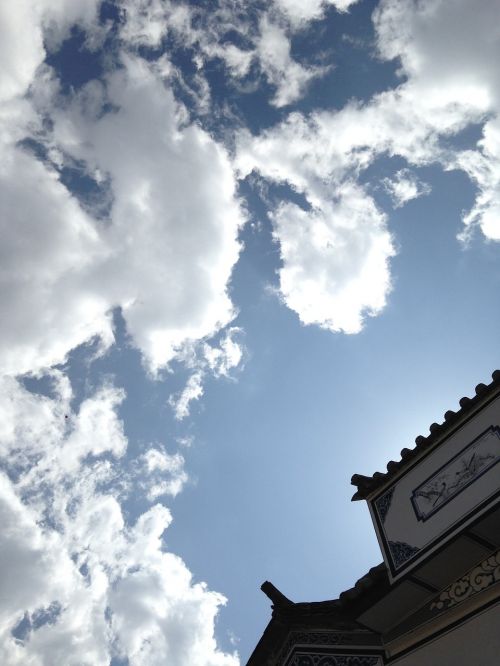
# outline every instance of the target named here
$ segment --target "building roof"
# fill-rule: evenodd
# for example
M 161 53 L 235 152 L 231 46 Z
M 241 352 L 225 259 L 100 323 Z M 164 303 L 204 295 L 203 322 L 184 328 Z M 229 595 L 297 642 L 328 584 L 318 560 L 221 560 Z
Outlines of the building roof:
M 450 410 L 446 412 L 442 423 L 432 423 L 429 429 L 431 433 L 427 436 L 419 435 L 415 440 L 416 445 L 413 449 L 405 448 L 401 449 L 401 459 L 397 461 L 390 460 L 387 464 L 387 473 L 376 472 L 371 476 L 356 474 L 352 475 L 351 484 L 357 487 L 357 492 L 352 496 L 352 501 L 365 499 L 388 482 L 410 467 L 413 462 L 423 454 L 432 449 L 437 443 L 443 439 L 462 421 L 474 412 L 488 400 L 495 396 L 500 390 L 500 370 L 495 370 L 492 374 L 492 382 L 487 385 L 482 383 L 475 386 L 475 395 L 471 397 L 462 397 L 459 402 L 460 409 L 455 412 Z
M 272 600 L 272 617 L 246 666 L 282 666 L 285 654 L 299 632 L 348 632 L 357 636 L 364 631 L 374 645 L 381 641 L 380 628 L 366 621 L 366 617 L 375 607 L 377 613 L 385 612 L 379 607 L 389 595 L 394 603 L 394 595 L 402 592 L 405 581 L 391 584 L 386 563 L 381 563 L 358 580 L 353 587 L 341 593 L 337 599 L 306 603 L 295 603 L 282 594 L 272 583 L 265 582 L 260 589 Z M 386 473 L 376 472 L 371 477 L 355 474 L 350 482 L 358 488 L 352 500 L 366 499 L 404 473 L 459 428 L 478 411 L 500 394 L 500 370 L 494 370 L 491 384 L 476 385 L 474 397 L 461 397 L 459 411 L 446 411 L 443 423 L 432 423 L 429 436 L 417 436 L 414 449 L 405 448 L 401 452 L 401 460 L 388 462 Z M 428 592 L 433 590 L 416 578 L 412 584 L 423 585 Z
M 295 628 L 349 631 L 368 631 L 355 620 L 363 610 L 385 595 L 390 587 L 386 565 L 382 562 L 357 581 L 353 587 L 341 593 L 338 599 L 317 602 L 295 603 L 288 599 L 271 583 L 266 581 L 260 588 L 272 601 L 272 617 L 246 666 L 264 666 L 273 662 L 277 650 L 283 646 L 290 631 Z

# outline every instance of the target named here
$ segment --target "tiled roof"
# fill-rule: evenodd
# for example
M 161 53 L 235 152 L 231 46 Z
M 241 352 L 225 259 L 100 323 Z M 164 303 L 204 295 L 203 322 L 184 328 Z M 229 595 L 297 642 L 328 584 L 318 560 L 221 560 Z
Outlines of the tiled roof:
M 402 448 L 400 461 L 388 461 L 386 473 L 376 472 L 371 476 L 367 476 L 356 474 L 352 476 L 351 484 L 357 487 L 357 492 L 353 495 L 352 500 L 366 499 L 372 492 L 385 484 L 411 463 L 414 459 L 432 446 L 446 434 L 460 420 L 473 411 L 477 405 L 500 390 L 500 370 L 495 370 L 492 374 L 493 381 L 488 385 L 478 384 L 475 389 L 475 394 L 472 398 L 462 397 L 459 402 L 460 408 L 457 412 L 449 410 L 444 415 L 444 423 L 431 423 L 429 435 L 425 436 L 420 435 L 415 440 L 416 446 L 412 449 Z
M 294 603 L 282 594 L 273 584 L 266 581 L 260 588 L 271 599 L 273 611 L 271 619 L 246 666 L 265 666 L 274 662 L 272 655 L 280 650 L 290 630 L 297 627 L 307 630 L 329 629 L 340 630 L 356 630 L 362 626 L 355 620 L 364 609 L 386 594 L 389 587 L 389 583 L 386 565 L 382 562 L 357 581 L 353 587 L 341 593 L 338 599 L 316 602 Z
M 362 599 L 379 588 L 388 586 L 388 575 L 386 566 L 383 562 L 371 569 L 355 583 L 353 587 L 341 592 L 338 599 L 316 602 L 293 602 L 286 597 L 271 583 L 267 581 L 261 585 L 261 589 L 272 602 L 273 617 L 302 617 L 332 614 L 336 615 L 340 614 L 345 617 L 345 612 Z
M 354 604 L 358 605 L 365 598 L 374 594 L 379 596 L 382 588 L 385 590 L 389 588 L 389 583 L 387 567 L 383 562 L 378 565 L 370 569 L 367 574 L 360 578 L 353 587 L 343 592 L 339 596 L 339 602 L 341 606 L 345 608 Z

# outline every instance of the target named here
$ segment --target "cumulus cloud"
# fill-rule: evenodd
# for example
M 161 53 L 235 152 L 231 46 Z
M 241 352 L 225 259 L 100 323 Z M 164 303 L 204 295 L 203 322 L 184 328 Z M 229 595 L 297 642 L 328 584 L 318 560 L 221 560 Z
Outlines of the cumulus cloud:
M 172 520 L 169 510 L 157 503 L 130 525 L 123 516 L 116 482 L 127 443 L 116 411 L 125 394 L 112 386 L 105 386 L 83 402 L 76 413 L 71 410 L 72 391 L 67 379 L 59 373 L 54 373 L 54 396 L 50 398 L 30 393 L 11 377 L 2 379 L 0 448 L 7 465 L 0 476 L 0 510 L 2 521 L 0 556 L 2 568 L 10 574 L 2 578 L 2 603 L 0 607 L 0 653 L 3 664 L 83 664 L 108 666 L 111 656 L 121 656 L 134 665 L 197 663 L 218 666 L 232 666 L 238 663 L 237 657 L 219 652 L 214 639 L 214 619 L 225 598 L 209 590 L 204 583 L 195 583 L 182 560 L 164 549 L 161 536 Z M 152 447 L 143 456 L 144 467 L 159 482 L 162 474 L 183 483 L 182 456 L 168 454 L 160 447 Z M 145 480 L 129 478 L 129 486 L 119 492 L 133 492 L 136 483 Z M 173 485 L 161 489 L 174 495 L 180 488 Z M 156 497 L 152 484 L 151 502 Z M 24 622 L 24 632 L 16 630 Z
M 6 324 L 0 338 L 2 365 L 5 372 L 28 372 L 62 361 L 69 350 L 96 335 L 106 344 L 112 342 L 111 311 L 120 306 L 129 332 L 153 371 L 167 364 L 184 342 L 214 334 L 233 318 L 233 309 L 226 287 L 240 250 L 237 235 L 243 219 L 235 193 L 235 180 L 226 152 L 196 125 L 186 125 L 184 113 L 146 63 L 125 58 L 123 69 L 109 76 L 106 86 L 93 80 L 62 109 L 56 96 L 53 102 L 54 133 L 36 136 L 67 163 L 77 160 L 88 176 L 112 183 L 110 216 L 107 224 L 93 217 L 64 186 L 56 165 L 41 162 L 33 153 L 11 142 L 6 143 L 0 181 L 2 208 L 2 306 Z M 47 112 L 46 88 L 34 89 L 35 104 Z M 113 113 L 102 113 L 104 103 L 116 105 Z M 50 71 L 44 75 L 51 82 Z
M 123 70 L 112 75 L 108 81 L 109 102 L 117 106 L 119 111 L 90 120 L 84 111 L 88 94 L 95 103 L 94 90 L 84 90 L 72 107 L 56 119 L 55 134 L 57 143 L 74 157 L 85 160 L 109 175 L 113 184 L 113 204 L 110 216 L 112 224 L 103 232 L 103 238 L 113 250 L 108 262 L 102 266 L 110 301 L 120 303 L 130 333 L 154 369 L 166 364 L 185 341 L 213 334 L 232 319 L 233 309 L 226 288 L 240 250 L 237 235 L 243 219 L 235 193 L 235 180 L 226 152 L 196 125 L 182 125 L 182 111 L 145 62 L 125 57 Z M 104 282 L 96 271 L 101 291 Z
M 288 184 L 305 198 L 304 208 L 295 203 L 280 203 L 272 213 L 275 239 L 279 242 L 282 261 L 280 272 L 280 291 L 285 303 L 298 314 L 304 324 L 317 324 L 329 330 L 355 333 L 361 329 L 364 316 L 377 314 L 384 307 L 390 288 L 389 259 L 394 253 L 392 239 L 386 227 L 386 218 L 365 189 L 353 180 L 356 168 L 369 159 L 370 144 L 363 145 L 362 129 L 353 134 L 350 115 L 361 115 L 358 107 L 351 107 L 342 115 L 318 114 L 308 119 L 299 114 L 292 114 L 285 122 L 257 137 L 241 134 L 236 163 L 243 177 L 255 170 L 271 181 Z M 359 142 L 361 146 L 348 146 L 352 142 Z
M 394 252 L 390 235 L 385 226 L 385 216 L 376 207 L 374 203 L 361 189 L 354 186 L 345 185 L 337 193 L 337 199 L 307 212 L 295 204 L 281 204 L 273 216 L 275 224 L 275 236 L 279 242 L 283 265 L 279 272 L 281 293 L 285 303 L 298 314 L 303 324 L 317 324 L 326 329 L 348 333 L 358 333 L 361 329 L 364 315 L 377 315 L 384 307 L 390 286 L 388 259 Z

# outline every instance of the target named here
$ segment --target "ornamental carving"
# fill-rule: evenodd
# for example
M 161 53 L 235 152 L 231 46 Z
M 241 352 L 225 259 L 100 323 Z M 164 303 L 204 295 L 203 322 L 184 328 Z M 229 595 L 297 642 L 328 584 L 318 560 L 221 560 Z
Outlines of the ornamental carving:
M 491 426 L 444 465 L 421 485 L 413 491 L 411 499 L 418 520 L 426 521 L 446 504 L 469 486 L 492 467 L 500 461 L 500 429 L 495 426 Z
M 396 487 L 392 487 L 385 493 L 375 501 L 376 508 L 382 523 L 384 523 L 387 514 L 390 508 L 395 488 Z
M 395 568 L 397 569 L 407 561 L 419 552 L 420 549 L 405 542 L 397 541 L 389 541 L 388 543 L 391 555 Z
M 453 583 L 440 594 L 438 599 L 432 602 L 429 609 L 439 611 L 448 609 L 456 605 L 500 581 L 500 550 L 486 559 L 477 566 L 473 568 L 470 572 Z
M 370 631 L 363 630 L 341 632 L 337 631 L 292 631 L 289 636 L 276 662 L 276 666 L 377 666 L 382 663 L 377 656 L 365 653 L 372 648 L 377 637 Z M 359 651 L 358 654 L 328 654 L 332 652 L 343 652 L 347 649 Z M 366 652 L 360 655 L 359 652 Z
M 366 655 L 335 655 L 312 654 L 295 655 L 287 666 L 380 666 L 382 662 L 378 656 Z

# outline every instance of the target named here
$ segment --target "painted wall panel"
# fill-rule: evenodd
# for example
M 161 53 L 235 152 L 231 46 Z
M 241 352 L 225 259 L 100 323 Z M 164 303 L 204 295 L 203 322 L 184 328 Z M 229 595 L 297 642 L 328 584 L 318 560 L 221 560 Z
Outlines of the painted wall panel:
M 452 434 L 392 485 L 371 501 L 370 508 L 385 559 L 394 580 L 427 557 L 435 547 L 442 545 L 466 524 L 500 500 L 500 398 L 499 396 Z

